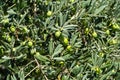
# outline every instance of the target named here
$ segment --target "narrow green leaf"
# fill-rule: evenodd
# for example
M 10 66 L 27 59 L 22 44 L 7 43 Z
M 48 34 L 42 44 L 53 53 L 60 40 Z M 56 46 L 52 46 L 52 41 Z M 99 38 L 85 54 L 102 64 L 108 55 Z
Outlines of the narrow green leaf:
M 17 80 L 17 79 L 14 74 L 13 76 L 12 74 L 11 79 L 12 80 Z
M 96 15 L 100 13 L 107 5 L 104 5 L 95 10 L 94 15 Z
M 82 80 L 86 80 L 88 75 L 88 73 L 87 73 L 83 76 Z
M 10 14 L 16 14 L 16 12 L 12 9 L 11 9 L 7 11 L 9 15 Z
M 23 21 L 28 12 L 29 11 L 25 12 L 25 13 L 22 17 L 19 22 L 19 24 Z
M 53 57 L 57 55 L 62 52 L 63 48 L 64 49 L 61 44 L 59 44 L 54 51 L 54 52 L 52 56 Z
M 59 14 L 60 26 L 64 25 L 63 24 L 63 17 L 62 13 Z
M 54 44 L 52 39 L 50 39 L 49 46 L 48 50 L 49 48 L 49 53 L 52 55 L 53 54 Z
M 68 54 L 62 57 L 64 58 L 62 59 L 67 60 L 71 58 L 71 56 L 72 55 Z
M 23 70 L 22 70 L 18 72 L 18 77 L 19 75 L 20 80 L 25 80 L 25 78 Z
M 39 55 L 35 55 L 33 56 L 39 60 L 44 62 L 49 60 L 47 57 L 40 54 Z
M 1 40 L 0 42 L 3 44 L 6 49 L 10 49 L 11 47 L 11 45 L 10 44 L 6 42 Z
M 0 64 L 6 62 L 4 61 L 8 61 L 4 59 L 0 59 Z
M 113 74 L 112 73 L 111 71 L 109 72 L 108 73 L 103 75 L 100 79 L 100 80 L 104 80 L 105 79 L 109 76 Z
M 20 54 L 20 55 L 15 57 L 15 59 L 20 59 L 26 55 Z
M 77 35 L 73 34 L 72 35 L 72 39 L 71 37 L 70 43 L 73 45 L 75 42 L 77 38 Z
M 11 58 L 7 56 L 3 56 L 2 59 L 8 60 L 11 59 Z
M 10 75 L 8 75 L 6 80 L 10 80 Z
M 67 30 L 69 29 L 73 29 L 78 25 L 71 24 L 70 25 L 66 25 L 62 27 Z
M 52 59 L 59 61 L 66 61 L 61 57 L 55 57 Z

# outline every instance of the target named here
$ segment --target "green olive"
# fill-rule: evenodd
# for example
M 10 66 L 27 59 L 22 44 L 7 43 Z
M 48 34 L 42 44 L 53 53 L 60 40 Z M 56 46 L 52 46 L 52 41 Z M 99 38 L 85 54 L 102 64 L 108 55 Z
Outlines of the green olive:
M 26 41 L 24 41 L 20 43 L 22 44 L 20 45 L 23 45 L 23 47 L 26 43 Z
M 56 38 L 60 37 L 61 33 L 62 32 L 58 31 L 56 33 L 55 31 L 55 36 Z
M 61 61 L 58 63 L 62 66 L 65 64 L 63 63 L 65 62 Z
M 23 31 L 24 33 L 28 33 L 29 31 L 27 27 L 25 26 L 24 25 Z
M 3 24 L 8 24 L 9 23 L 9 19 L 7 18 L 6 18 L 2 20 Z
M 30 50 L 30 54 L 32 55 L 36 52 L 36 48 Z
M 13 48 L 12 51 L 15 52 L 16 50 L 16 48 Z
M 35 73 L 38 73 L 36 74 L 40 73 L 40 69 L 38 67 L 35 71 Z
M 111 33 L 109 32 L 111 31 L 107 30 L 104 32 L 108 35 Z
M 11 33 L 12 32 L 15 32 L 15 27 L 12 25 L 10 28 Z
M 92 34 L 92 36 L 96 38 L 97 37 L 97 33 L 94 31 Z
M 89 34 L 90 31 L 89 28 L 86 28 L 85 30 L 85 34 Z
M 37 52 L 36 51 L 35 56 L 40 56 L 40 54 L 41 53 Z
M 102 72 L 102 71 L 99 67 L 95 67 L 97 68 L 95 69 L 97 74 L 103 73 Z
M 47 16 L 51 16 L 52 15 L 52 11 L 48 11 L 47 14 Z
M 68 51 L 72 51 L 72 46 L 70 45 L 68 45 L 67 48 Z
M 112 72 L 113 73 L 117 72 L 113 69 Z
M 96 72 L 96 74 L 98 74 L 102 73 L 102 71 L 98 66 L 94 66 L 90 69 Z
M 13 41 L 12 40 L 8 35 L 7 40 L 9 42 Z
M 70 0 L 71 4 L 72 3 L 76 0 Z
M 68 45 L 69 41 L 68 42 L 68 38 L 64 37 L 64 40 L 63 41 L 65 45 Z
M 109 41 L 110 42 L 108 43 L 112 45 L 117 44 L 117 39 L 113 39 Z
M 33 46 L 33 42 L 31 41 L 28 42 L 28 47 L 32 47 Z
M 117 30 L 120 29 L 119 25 L 115 23 L 115 24 L 112 25 L 112 28 Z
M 103 51 L 102 53 L 101 51 L 99 54 L 100 57 L 103 57 L 104 55 Z

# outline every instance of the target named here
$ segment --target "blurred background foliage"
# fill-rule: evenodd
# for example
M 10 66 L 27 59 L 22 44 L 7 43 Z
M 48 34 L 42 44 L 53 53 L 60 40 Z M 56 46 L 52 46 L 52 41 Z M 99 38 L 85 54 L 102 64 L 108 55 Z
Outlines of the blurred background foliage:
M 120 38 L 120 1 L 118 0 L 0 0 L 0 80 L 119 80 L 120 78 Z

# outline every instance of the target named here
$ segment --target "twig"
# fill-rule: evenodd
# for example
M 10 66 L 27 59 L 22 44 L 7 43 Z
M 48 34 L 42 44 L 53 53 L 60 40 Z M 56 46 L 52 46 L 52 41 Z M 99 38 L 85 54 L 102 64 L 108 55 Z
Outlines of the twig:
M 79 16 L 80 12 L 80 10 L 74 15 L 66 22 L 65 23 L 63 26 L 63 27 L 69 23 L 71 21 Z
M 37 66 L 31 70 L 28 74 L 26 74 L 25 78 L 30 74 L 36 69 L 39 67 Z
M 46 76 L 42 70 L 42 68 L 38 61 L 37 60 L 36 58 L 35 60 L 38 66 L 39 69 L 40 67 L 41 72 L 43 75 L 45 79 L 46 80 L 48 80 L 47 76 Z
M 26 69 L 24 68 L 26 67 L 30 64 L 36 61 L 34 60 L 30 61 L 27 65 L 26 63 L 25 67 L 20 70 Z
M 120 57 L 120 55 L 117 55 L 113 54 L 109 56 L 113 57 L 112 56 L 116 57 Z

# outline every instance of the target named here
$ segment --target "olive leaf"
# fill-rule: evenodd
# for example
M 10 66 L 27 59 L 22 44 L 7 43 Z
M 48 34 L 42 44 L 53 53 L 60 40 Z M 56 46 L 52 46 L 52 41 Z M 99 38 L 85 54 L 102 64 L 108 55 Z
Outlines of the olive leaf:
M 52 55 L 52 57 L 56 56 L 60 53 L 61 53 L 64 48 L 63 47 L 60 43 L 55 49 Z

